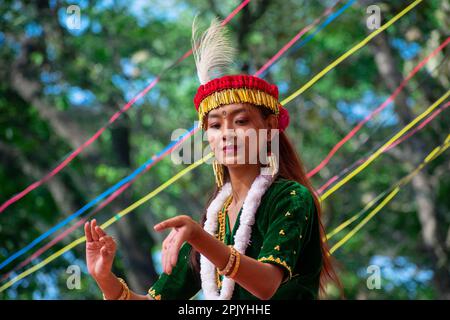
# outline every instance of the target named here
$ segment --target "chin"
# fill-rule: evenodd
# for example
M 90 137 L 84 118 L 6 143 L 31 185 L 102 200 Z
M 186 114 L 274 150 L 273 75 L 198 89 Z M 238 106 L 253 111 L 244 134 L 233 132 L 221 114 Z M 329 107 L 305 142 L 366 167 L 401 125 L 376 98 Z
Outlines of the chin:
M 225 164 L 225 166 L 229 169 L 234 169 L 239 168 L 245 166 L 245 164 L 239 164 L 233 163 L 235 164 Z
M 235 155 L 231 155 L 223 158 L 224 162 L 222 163 L 228 167 L 238 167 L 244 165 L 248 164 L 247 163 L 243 157 L 240 157 Z

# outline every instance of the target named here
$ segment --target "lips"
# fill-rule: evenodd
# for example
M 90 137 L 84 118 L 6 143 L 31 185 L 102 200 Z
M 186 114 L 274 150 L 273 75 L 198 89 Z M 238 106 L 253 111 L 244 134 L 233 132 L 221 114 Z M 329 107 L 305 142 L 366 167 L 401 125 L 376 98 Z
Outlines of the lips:
M 238 148 L 237 145 L 230 145 L 228 146 L 224 146 L 223 148 L 223 152 L 226 153 L 234 153 L 236 152 Z

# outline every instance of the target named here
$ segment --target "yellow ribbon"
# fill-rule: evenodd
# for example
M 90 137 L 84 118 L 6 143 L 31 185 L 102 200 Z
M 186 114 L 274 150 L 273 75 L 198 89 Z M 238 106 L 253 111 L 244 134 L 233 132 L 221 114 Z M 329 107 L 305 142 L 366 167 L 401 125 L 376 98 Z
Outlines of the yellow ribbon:
M 320 197 L 323 202 L 326 198 L 355 176 L 365 168 L 379 156 L 384 150 L 387 147 L 398 139 L 418 122 L 425 117 L 441 104 L 450 94 L 450 90 L 449 90 L 434 103 L 426 110 L 412 121 L 396 134 L 381 147 L 373 154 L 363 163 L 358 167 L 328 190 Z
M 382 209 L 385 205 L 391 201 L 400 190 L 401 186 L 406 184 L 421 170 L 430 162 L 435 159 L 447 149 L 450 147 L 450 133 L 443 144 L 433 149 L 419 166 L 409 174 L 394 185 L 393 189 L 385 199 L 374 209 L 356 226 L 330 249 L 330 254 L 332 254 L 350 239 Z M 381 197 L 379 196 L 373 200 L 361 211 L 341 224 L 328 234 L 327 235 L 328 240 L 361 216 L 366 211 Z M 388 192 L 384 191 L 381 196 Z
M 194 169 L 202 163 L 206 161 L 212 157 L 213 153 L 209 153 L 208 155 L 197 161 L 192 164 L 181 171 L 164 183 L 156 189 L 149 193 L 145 196 L 128 207 L 124 209 L 117 214 L 101 225 L 102 228 L 105 229 L 118 220 L 136 208 L 152 198 L 165 189 L 170 185 L 190 171 Z M 2 292 L 15 283 L 20 280 L 34 272 L 40 269 L 52 261 L 86 240 L 85 236 L 82 236 L 51 255 L 41 262 L 34 266 L 21 273 L 14 278 L 4 284 L 0 288 L 0 292 Z

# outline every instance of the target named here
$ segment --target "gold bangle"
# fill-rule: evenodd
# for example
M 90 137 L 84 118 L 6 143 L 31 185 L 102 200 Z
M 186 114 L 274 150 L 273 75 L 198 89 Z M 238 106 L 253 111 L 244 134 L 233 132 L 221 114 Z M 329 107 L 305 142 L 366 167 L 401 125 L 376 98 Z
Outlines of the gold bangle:
M 119 281 L 122 285 L 122 290 L 120 296 L 116 299 L 106 299 L 105 295 L 103 293 L 103 299 L 106 300 L 129 300 L 131 293 L 129 288 L 125 281 L 122 278 L 118 278 Z
M 240 265 L 241 254 L 237 251 L 236 251 L 237 253 L 236 260 L 233 270 L 229 276 L 229 278 L 233 279 L 237 273 L 238 270 Z
M 220 270 L 218 270 L 218 273 L 221 275 L 225 275 L 229 274 L 229 273 L 232 268 L 233 267 L 236 255 L 236 251 L 232 246 L 228 246 L 230 247 L 230 255 L 227 264 L 224 269 Z
M 123 288 L 123 292 L 121 296 L 120 296 L 118 300 L 129 300 L 131 293 L 129 288 L 125 281 L 123 279 L 119 278 L 119 280 L 122 284 Z
M 231 250 L 229 258 L 227 264 L 224 269 L 218 271 L 220 275 L 225 275 L 229 274 L 229 273 L 232 268 L 233 267 L 236 256 L 236 252 L 238 252 L 231 246 L 229 246 Z

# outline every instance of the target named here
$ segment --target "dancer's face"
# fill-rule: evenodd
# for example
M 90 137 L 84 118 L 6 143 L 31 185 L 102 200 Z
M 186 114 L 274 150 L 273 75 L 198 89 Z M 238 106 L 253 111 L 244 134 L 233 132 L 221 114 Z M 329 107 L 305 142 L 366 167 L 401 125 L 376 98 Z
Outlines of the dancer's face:
M 265 152 L 268 139 L 270 139 L 270 129 L 277 129 L 278 122 L 277 117 L 273 113 L 264 118 L 260 108 L 249 104 L 229 104 L 217 108 L 210 111 L 206 117 L 206 127 L 208 140 L 211 148 L 219 162 L 229 167 L 239 165 L 255 164 L 259 163 L 260 155 L 258 151 Z

